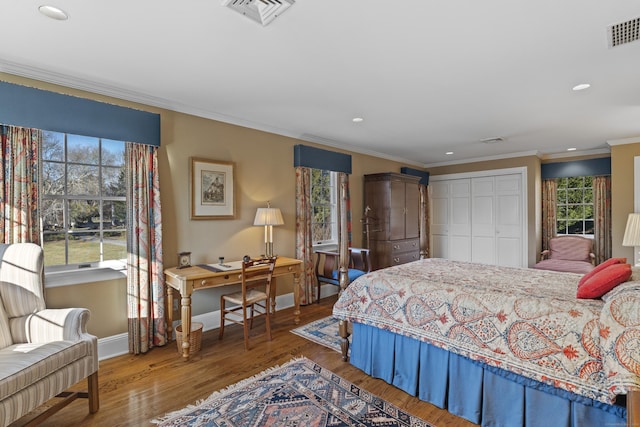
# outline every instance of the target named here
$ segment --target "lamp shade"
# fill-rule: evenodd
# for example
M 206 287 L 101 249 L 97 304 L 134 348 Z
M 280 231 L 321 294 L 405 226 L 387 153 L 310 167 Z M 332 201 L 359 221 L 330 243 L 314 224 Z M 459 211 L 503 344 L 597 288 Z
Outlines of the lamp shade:
M 635 247 L 640 246 L 640 213 L 630 213 L 627 222 L 622 244 L 624 246 L 631 246 Z
M 258 208 L 256 214 L 254 221 L 254 226 L 280 225 L 284 224 L 283 218 L 281 212 L 279 208 L 273 208 L 269 207 L 267 208 Z

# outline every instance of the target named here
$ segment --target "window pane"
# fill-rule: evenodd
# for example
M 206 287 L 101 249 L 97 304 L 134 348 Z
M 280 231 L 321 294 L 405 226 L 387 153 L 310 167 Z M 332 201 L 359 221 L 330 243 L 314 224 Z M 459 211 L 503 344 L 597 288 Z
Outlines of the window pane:
M 126 197 L 126 182 L 125 171 L 123 168 L 107 167 L 102 167 L 103 175 L 103 189 L 102 189 L 104 196 L 114 197 L 115 196 Z
M 58 265 L 63 265 L 66 263 L 65 256 L 65 239 L 66 233 L 45 233 L 43 237 L 44 260 L 45 266 Z
M 567 194 L 567 190 L 565 189 L 558 189 L 557 192 L 557 199 L 558 203 L 566 203 Z
M 583 221 L 574 221 L 569 223 L 568 232 L 568 234 L 584 234 L 584 226 Z
M 103 204 L 103 228 L 106 230 L 110 230 L 114 229 L 123 230 L 125 229 L 126 211 L 126 201 L 105 201 Z
M 42 159 L 47 160 L 64 161 L 64 134 L 62 133 L 47 131 L 43 131 L 42 142 Z
M 95 166 L 89 166 L 68 164 L 67 175 L 68 194 L 73 195 L 92 195 L 96 196 L 99 195 L 99 167 Z
M 99 234 L 96 232 L 83 232 L 74 232 L 69 234 L 68 251 L 69 249 L 69 258 L 68 262 L 72 264 L 81 263 L 97 262 L 100 261 L 100 247 Z
M 68 134 L 67 137 L 68 162 L 87 164 L 91 164 L 95 165 L 99 164 L 99 139 L 94 137 L 90 137 Z
M 592 220 L 586 220 L 585 223 L 585 234 L 594 234 L 594 221 Z
M 75 231 L 90 230 L 98 230 L 100 227 L 100 203 L 96 200 L 70 200 L 69 203 L 70 228 Z
M 42 169 L 43 183 L 42 187 L 44 195 L 64 195 L 65 172 L 64 169 L 64 164 L 62 163 L 43 162 Z
M 102 139 L 102 165 L 120 166 L 124 166 L 125 144 L 123 141 L 117 141 L 106 139 Z
M 593 203 L 593 190 L 589 188 L 586 188 L 584 192 L 584 203 L 594 204 Z
M 54 231 L 64 229 L 65 224 L 64 217 L 64 200 L 56 200 L 46 199 L 41 202 L 40 216 L 42 217 L 43 231 Z
M 557 215 L 556 213 L 557 219 L 566 219 L 567 217 L 567 206 L 565 205 L 561 205 L 563 206 L 558 206 L 557 211 Z
M 123 230 L 119 231 L 110 231 L 104 232 L 103 245 L 103 260 L 114 260 L 125 259 L 127 258 L 126 239 L 126 231 Z
M 566 234 L 567 232 L 567 222 L 565 221 L 557 221 L 557 233 L 560 234 Z
M 582 203 L 583 199 L 583 191 L 580 187 L 580 189 L 571 189 L 567 191 L 567 195 L 568 203 Z

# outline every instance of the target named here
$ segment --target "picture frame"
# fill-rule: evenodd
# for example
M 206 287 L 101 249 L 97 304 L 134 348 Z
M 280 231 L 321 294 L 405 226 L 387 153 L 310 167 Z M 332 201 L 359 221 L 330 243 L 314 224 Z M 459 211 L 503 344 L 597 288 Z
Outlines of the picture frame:
M 206 219 L 231 219 L 235 218 L 235 200 L 234 163 L 191 157 L 191 219 L 197 220 Z

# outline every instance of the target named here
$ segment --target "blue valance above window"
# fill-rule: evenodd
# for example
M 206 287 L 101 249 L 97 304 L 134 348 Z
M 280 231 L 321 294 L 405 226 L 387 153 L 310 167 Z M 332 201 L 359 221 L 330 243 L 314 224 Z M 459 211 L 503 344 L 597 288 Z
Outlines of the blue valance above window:
M 299 144 L 294 146 L 294 168 L 298 166 L 331 171 L 340 172 L 351 174 L 352 170 L 352 160 L 350 155 Z
M 0 123 L 87 136 L 92 136 L 156 146 L 160 146 L 160 114 L 152 113 L 81 98 L 4 82 L 0 82 Z
M 594 176 L 611 175 L 611 157 L 604 157 L 604 158 L 570 161 L 566 162 L 546 163 L 541 165 L 541 173 L 542 179 L 548 179 L 563 178 L 583 176 Z
M 421 178 L 419 182 L 422 185 L 428 185 L 429 179 L 429 172 L 419 170 L 407 167 L 401 167 L 401 173 L 419 177 Z

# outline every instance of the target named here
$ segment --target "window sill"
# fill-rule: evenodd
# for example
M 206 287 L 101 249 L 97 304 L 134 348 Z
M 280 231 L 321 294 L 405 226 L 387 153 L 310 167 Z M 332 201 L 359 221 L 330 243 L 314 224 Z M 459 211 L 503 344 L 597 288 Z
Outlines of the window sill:
M 110 266 L 100 266 L 84 268 L 66 269 L 59 269 L 53 268 L 45 272 L 45 288 L 50 288 L 83 284 L 122 279 L 127 277 L 127 273 L 126 266 L 122 265 L 112 265 Z

